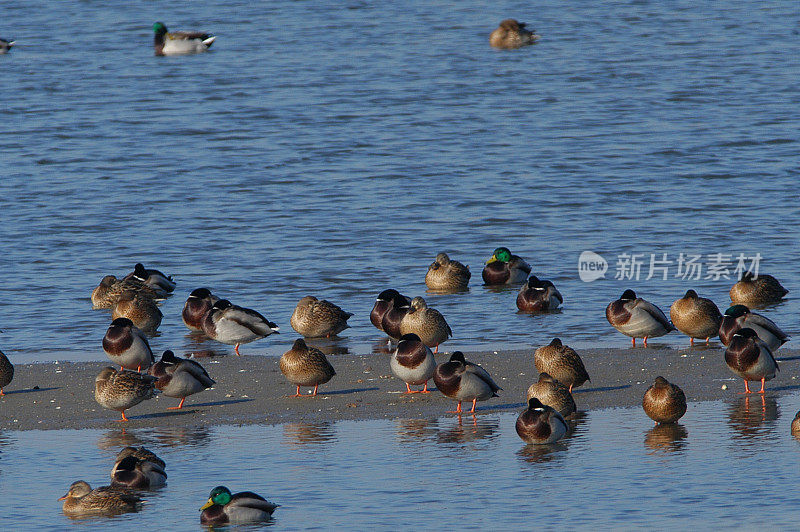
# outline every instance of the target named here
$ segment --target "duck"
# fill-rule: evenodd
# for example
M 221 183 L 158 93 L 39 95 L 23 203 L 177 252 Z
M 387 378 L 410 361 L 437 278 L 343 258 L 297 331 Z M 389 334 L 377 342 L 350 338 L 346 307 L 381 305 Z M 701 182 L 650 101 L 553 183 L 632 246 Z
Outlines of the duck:
M 157 22 L 153 24 L 154 38 L 154 48 L 156 56 L 189 54 L 206 52 L 216 39 L 216 37 L 207 33 L 195 31 L 186 31 L 168 32 L 167 28 L 163 22 Z
M 127 318 L 138 328 L 146 333 L 153 335 L 161 323 L 163 315 L 153 299 L 141 293 L 138 293 L 132 290 L 124 290 L 112 311 L 112 320 L 122 317 Z
M 646 391 L 643 397 L 642 405 L 646 415 L 652 419 L 656 424 L 667 424 L 677 422 L 685 413 L 687 409 L 686 397 L 681 388 L 676 385 L 669 383 L 665 378 L 658 376 Z
M 16 43 L 14 40 L 9 40 L 0 38 L 0 54 L 7 54 Z
M 563 385 L 567 386 L 571 394 L 573 387 L 579 387 L 591 380 L 581 358 L 575 350 L 563 344 L 560 338 L 554 338 L 549 345 L 537 348 L 534 354 L 534 365 L 539 373 L 546 373 Z
M 565 419 L 553 408 L 544 404 L 535 397 L 528 399 L 528 408 L 518 416 L 515 426 L 516 432 L 525 443 L 538 445 L 554 443 L 566 435 L 568 428 Z
M 521 288 L 516 299 L 516 303 L 519 310 L 525 312 L 534 312 L 554 310 L 563 302 L 563 297 L 551 281 L 538 279 L 535 275 L 531 275 L 526 282 Z
M 788 335 L 770 319 L 756 313 L 751 312 L 749 308 L 743 305 L 733 305 L 726 310 L 721 323 L 719 331 L 719 336 L 721 341 L 725 347 L 729 345 L 735 333 L 742 328 L 746 327 L 754 330 L 762 341 L 766 343 L 771 351 L 775 351 L 790 339 Z
M 162 355 L 160 361 L 151 366 L 148 373 L 157 378 L 156 387 L 164 395 L 169 397 L 180 398 L 180 404 L 175 407 L 168 407 L 168 409 L 182 409 L 186 397 L 198 393 L 214 386 L 216 383 L 199 363 L 189 359 L 178 358 L 171 350 L 165 350 Z
M 6 387 L 12 382 L 14 374 L 14 367 L 6 355 L 0 350 L 0 396 L 4 396 L 5 394 L 3 390 Z
M 502 390 L 493 380 L 489 373 L 479 365 L 466 361 L 464 354 L 459 351 L 455 351 L 448 361 L 437 366 L 434 372 L 433 379 L 438 389 L 446 396 L 458 402 L 457 409 L 448 413 L 462 414 L 462 401 L 472 401 L 472 408 L 468 413 L 474 414 L 477 401 L 483 401 L 498 396 L 497 391 Z
M 127 275 L 124 279 L 134 279 L 146 285 L 166 293 L 172 293 L 177 285 L 171 276 L 165 274 L 158 270 L 145 268 L 143 264 L 137 263 L 134 268 L 134 271 Z
M 206 315 L 211 308 L 220 298 L 214 296 L 208 288 L 197 288 L 191 292 L 186 301 L 182 313 L 182 319 L 187 328 L 193 331 L 203 331 L 202 323 Z
M 330 337 L 336 335 L 349 327 L 347 320 L 354 314 L 344 311 L 338 306 L 326 300 L 320 300 L 313 296 L 304 296 L 298 303 L 290 319 L 290 324 L 294 330 L 304 337 L 311 338 Z
M 743 272 L 739 281 L 732 286 L 729 293 L 731 301 L 733 305 L 744 305 L 750 308 L 756 308 L 765 306 L 780 301 L 788 292 L 775 277 L 765 274 L 754 275 L 754 273 L 749 271 Z
M 201 507 L 201 524 L 208 525 L 241 524 L 269 520 L 273 513 L 280 505 L 272 503 L 252 492 L 242 492 L 232 495 L 230 490 L 224 486 L 218 486 L 211 491 L 207 503 Z
M 647 339 L 662 336 L 676 329 L 657 306 L 637 296 L 633 290 L 628 289 L 624 291 L 620 299 L 610 302 L 606 309 L 606 317 L 609 323 L 622 334 L 630 337 L 634 348 L 636 338 L 643 338 L 644 347 L 647 347 Z
M 404 296 L 394 289 L 388 289 L 381 292 L 377 297 L 370 315 L 370 322 L 379 330 L 383 331 L 382 320 L 385 313 L 392 307 L 394 302 L 397 297 L 403 298 L 407 304 L 410 304 L 410 298 Z
M 118 371 L 112 367 L 106 367 L 98 375 L 95 380 L 95 399 L 102 407 L 112 410 L 121 411 L 121 419 L 116 421 L 126 422 L 130 420 L 125 416 L 125 411 L 145 400 L 150 399 L 155 395 L 155 385 L 158 379 L 152 376 L 131 371 L 122 370 Z
M 155 359 L 144 332 L 137 328 L 130 319 L 121 317 L 113 320 L 109 326 L 103 338 L 102 343 L 103 348 L 109 358 L 123 369 L 127 369 L 139 371 L 149 368 L 155 361 Z
M 314 386 L 313 396 L 317 396 L 318 386 L 328 382 L 336 373 L 324 354 L 318 349 L 308 346 L 303 339 L 297 339 L 293 344 L 292 348 L 281 356 L 279 363 L 280 370 L 289 381 L 297 387 L 296 394 L 292 397 L 301 397 L 300 390 L 301 386 L 307 387 Z
M 279 327 L 256 311 L 231 304 L 228 300 L 223 299 L 215 302 L 203 321 L 203 331 L 211 339 L 230 345 L 235 345 L 235 353 L 239 355 L 239 345 L 257 340 L 279 332 Z
M 141 499 L 134 494 L 122 489 L 109 486 L 105 486 L 94 489 L 85 481 L 76 481 L 71 484 L 67 493 L 57 500 L 63 501 L 63 512 L 69 516 L 100 515 L 112 515 L 121 513 L 132 512 L 138 510 Z
M 800 436 L 800 411 L 798 411 L 798 412 L 795 416 L 791 424 L 791 433 L 796 436 Z
M 103 277 L 100 283 L 92 292 L 91 299 L 94 309 L 111 309 L 115 306 L 123 292 L 127 290 L 132 290 L 148 296 L 155 300 L 163 299 L 165 295 L 163 291 L 155 289 L 144 284 L 134 279 L 118 279 L 112 275 L 108 275 Z
M 116 462 L 111 472 L 112 486 L 120 486 L 135 489 L 149 489 L 162 486 L 166 483 L 167 475 L 162 466 L 152 461 L 140 459 L 133 455 L 129 455 Z
M 393 298 L 390 306 L 383 315 L 381 322 L 381 329 L 391 338 L 398 339 L 402 336 L 401 325 L 403 320 L 410 310 L 411 306 L 410 300 L 400 294 L 396 294 Z
M 424 344 L 417 334 L 412 333 L 401 336 L 399 340 L 397 347 L 390 360 L 390 369 L 395 376 L 406 383 L 407 390 L 406 394 L 423 393 L 431 393 L 428 389 L 428 382 L 433 376 L 436 367 L 436 363 L 432 352 L 428 346 Z M 417 385 L 425 384 L 423 390 L 413 392 L 410 388 L 410 384 Z
M 568 387 L 561 383 L 546 372 L 542 372 L 539 376 L 538 381 L 529 387 L 526 398 L 528 400 L 535 397 L 544 404 L 553 408 L 564 418 L 572 414 L 576 411 L 576 405 L 573 397 Z
M 132 456 L 141 461 L 146 461 L 151 462 L 163 470 L 166 468 L 166 463 L 154 453 L 148 449 L 142 446 L 138 447 L 127 446 L 120 451 L 115 458 L 115 464 L 118 463 L 128 456 Z
M 438 346 L 452 336 L 452 331 L 442 314 L 436 309 L 428 308 L 424 299 L 418 296 L 412 299 L 409 310 L 403 318 L 400 324 L 400 336 L 412 333 L 417 335 L 426 346 L 435 348 L 435 353 L 438 353 Z
M 425 283 L 428 289 L 438 291 L 456 291 L 465 290 L 468 286 L 471 275 L 469 267 L 456 260 L 451 260 L 447 253 L 442 252 L 436 255 L 435 261 L 429 267 L 425 277 Z
M 775 377 L 779 367 L 771 351 L 766 343 L 760 339 L 753 329 L 746 327 L 736 332 L 733 336 L 724 354 L 725 361 L 729 369 L 735 374 L 744 380 L 746 393 L 752 393 L 749 388 L 748 381 L 761 381 L 761 389 L 758 393 L 765 393 L 765 381 L 770 380 Z
M 531 266 L 520 257 L 512 254 L 507 247 L 501 247 L 494 250 L 492 257 L 487 261 L 482 273 L 482 277 L 485 285 L 519 284 L 526 281 L 532 270 Z
M 722 315 L 719 309 L 712 300 L 699 297 L 695 290 L 689 289 L 684 296 L 673 303 L 670 308 L 670 318 L 673 325 L 678 331 L 690 337 L 690 345 L 694 346 L 694 338 L 700 339 L 705 338 L 706 344 L 710 343 L 710 338 L 718 335 L 722 319 Z
M 526 28 L 526 23 L 519 22 L 514 19 L 505 19 L 500 23 L 498 28 L 491 33 L 489 40 L 492 47 L 500 49 L 514 49 L 533 44 L 539 40 L 540 36 L 531 31 Z

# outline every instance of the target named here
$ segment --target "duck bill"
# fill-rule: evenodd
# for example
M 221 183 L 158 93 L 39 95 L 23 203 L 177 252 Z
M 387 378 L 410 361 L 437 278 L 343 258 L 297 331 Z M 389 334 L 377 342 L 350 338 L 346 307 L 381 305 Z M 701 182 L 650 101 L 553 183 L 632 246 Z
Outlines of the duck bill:
M 488 264 L 487 265 L 498 261 L 498 259 L 494 255 L 484 264 Z
M 215 504 L 211 498 L 207 499 L 209 500 L 198 510 L 200 511 L 204 510 L 214 505 Z
M 61 501 L 66 500 L 68 495 L 65 494 L 65 495 L 57 499 L 59 501 Z

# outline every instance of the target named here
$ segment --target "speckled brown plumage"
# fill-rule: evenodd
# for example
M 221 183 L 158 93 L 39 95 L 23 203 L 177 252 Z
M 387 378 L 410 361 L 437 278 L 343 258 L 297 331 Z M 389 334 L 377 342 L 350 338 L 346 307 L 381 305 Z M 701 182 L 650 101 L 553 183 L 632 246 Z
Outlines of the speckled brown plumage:
M 673 423 L 679 420 L 685 413 L 687 409 L 686 399 L 683 391 L 677 386 L 668 382 L 667 380 L 660 376 L 655 379 L 653 384 L 648 388 L 643 397 L 642 405 L 646 414 L 657 423 Z
M 141 402 L 154 396 L 157 378 L 149 375 L 126 370 L 118 371 L 110 366 L 101 371 L 96 378 L 95 385 L 95 400 L 104 408 L 120 411 L 122 415 L 121 421 L 127 421 L 124 411 Z
M 770 275 L 760 274 L 756 277 L 750 272 L 743 272 L 741 280 L 734 284 L 729 293 L 732 304 L 737 304 L 744 305 L 750 308 L 756 308 L 765 306 L 780 301 L 789 291 L 780 284 L 776 278 Z
M 435 347 L 438 353 L 438 346 L 452 336 L 452 332 L 444 317 L 438 310 L 434 309 L 428 308 L 424 299 L 420 297 L 415 297 L 412 301 L 409 310 L 402 320 L 400 327 L 400 331 L 401 335 L 410 334 L 416 334 L 425 345 L 429 347 Z
M 546 372 L 542 372 L 539 376 L 538 382 L 531 385 L 528 389 L 526 399 L 529 400 L 534 397 L 544 404 L 553 408 L 565 418 L 576 411 L 576 407 L 574 399 L 567 386 L 561 383 Z
M 297 387 L 296 396 L 300 395 L 299 390 L 300 386 L 308 387 L 313 386 L 315 396 L 318 386 L 328 382 L 336 373 L 324 354 L 318 349 L 308 346 L 303 339 L 297 339 L 291 349 L 282 355 L 279 362 L 281 371 L 291 383 Z
M 455 291 L 467 289 L 471 274 L 469 268 L 460 262 L 455 260 L 450 259 L 446 253 L 439 253 L 436 257 L 435 261 L 429 266 L 425 279 L 426 286 L 431 290 L 440 291 Z
M 718 336 L 722 315 L 718 307 L 710 299 L 698 297 L 697 293 L 693 290 L 688 290 L 683 298 L 676 300 L 670 308 L 670 318 L 674 326 L 682 333 L 690 337 L 692 343 L 695 338 L 703 339 Z
M 492 47 L 502 49 L 513 49 L 522 47 L 528 45 L 534 44 L 539 38 L 535 33 L 525 28 L 526 23 L 521 23 L 514 19 L 506 19 L 501 22 L 498 28 L 491 33 L 489 40 Z
M 110 515 L 136 511 L 140 501 L 139 497 L 124 489 L 108 486 L 100 487 L 93 490 L 89 484 L 83 481 L 76 481 L 70 487 L 67 493 L 58 500 L 64 500 L 63 507 L 63 512 L 70 516 L 93 515 Z
M 303 336 L 309 338 L 327 337 L 334 336 L 350 326 L 346 322 L 353 314 L 343 310 L 338 306 L 326 300 L 320 300 L 313 296 L 306 296 L 299 301 L 289 321 L 293 329 Z
M 152 298 L 142 293 L 138 293 L 132 290 L 125 290 L 120 295 L 119 299 L 113 308 L 112 315 L 112 320 L 120 317 L 129 318 L 136 327 L 148 334 L 154 334 L 161 322 L 163 317 L 162 313 Z
M 534 361 L 536 369 L 541 373 L 547 373 L 571 390 L 574 387 L 578 387 L 591 380 L 579 355 L 571 348 L 562 344 L 560 338 L 555 338 L 549 345 L 538 348 L 534 354 Z
M 114 307 L 123 292 L 127 290 L 132 290 L 143 294 L 149 296 L 154 299 L 160 299 L 166 296 L 165 292 L 146 285 L 136 279 L 120 280 L 112 275 L 108 275 L 103 278 L 98 286 L 93 291 L 91 296 L 92 304 L 95 309 L 110 309 Z

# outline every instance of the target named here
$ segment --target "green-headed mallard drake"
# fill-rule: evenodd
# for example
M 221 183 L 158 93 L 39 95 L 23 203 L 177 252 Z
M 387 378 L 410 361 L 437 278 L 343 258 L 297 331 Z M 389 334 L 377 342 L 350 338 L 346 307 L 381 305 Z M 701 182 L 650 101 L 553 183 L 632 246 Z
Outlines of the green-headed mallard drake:
M 167 27 L 161 22 L 157 22 L 153 24 L 154 38 L 154 48 L 156 56 L 189 54 L 205 52 L 215 42 L 216 37 L 204 32 L 190 31 L 184 31 L 168 32 Z
M 165 274 L 158 270 L 145 268 L 143 264 L 137 263 L 134 268 L 134 271 L 127 275 L 124 279 L 134 279 L 157 290 L 160 290 L 166 293 L 172 293 L 177 286 L 172 277 Z
M 674 423 L 680 419 L 685 413 L 687 409 L 685 394 L 678 386 L 670 383 L 662 377 L 658 376 L 652 385 L 648 388 L 643 397 L 642 405 L 645 412 L 656 424 L 663 423 Z
M 379 330 L 383 331 L 382 321 L 385 313 L 393 306 L 395 299 L 402 298 L 406 304 L 410 305 L 410 298 L 403 296 L 396 290 L 392 289 L 388 289 L 381 292 L 377 297 L 370 315 L 370 322 Z
M 162 320 L 163 315 L 153 299 L 142 293 L 135 292 L 131 290 L 124 290 L 112 311 L 112 320 L 122 317 L 130 319 L 134 326 L 146 333 L 151 335 L 155 333 Z
M 13 379 L 14 373 L 14 366 L 7 357 L 1 350 L 0 352 L 0 396 L 6 395 L 2 390 L 11 383 Z
M 134 489 L 148 489 L 162 486 L 166 483 L 167 475 L 162 465 L 154 461 L 137 458 L 134 454 L 129 454 L 120 460 L 116 461 L 111 473 L 112 486 L 122 486 Z
M 487 262 L 482 272 L 482 277 L 485 284 L 490 285 L 516 284 L 525 282 L 531 272 L 531 266 L 524 260 L 520 257 L 512 254 L 508 248 L 504 247 L 500 247 L 495 250 L 492 256 Z
M 122 293 L 129 289 L 143 294 L 150 297 L 155 300 L 163 299 L 166 295 L 163 291 L 148 286 L 135 279 L 118 279 L 112 275 L 107 275 L 102 279 L 100 283 L 93 291 L 91 297 L 93 308 L 98 309 L 110 309 L 114 307 L 118 301 Z
M 425 300 L 421 297 L 416 297 L 411 300 L 410 308 L 400 324 L 400 331 L 401 335 L 410 334 L 416 334 L 426 346 L 435 348 L 435 353 L 438 353 L 438 346 L 452 336 L 452 332 L 443 315 L 436 309 L 428 308 Z
M 465 290 L 468 286 L 469 281 L 471 277 L 471 273 L 468 267 L 458 261 L 450 259 L 447 253 L 442 252 L 437 255 L 435 260 L 429 267 L 425 279 L 426 286 L 431 290 L 440 291 L 454 291 Z
M 735 333 L 741 329 L 746 327 L 754 330 L 761 340 L 765 342 L 771 351 L 775 351 L 789 340 L 789 336 L 772 321 L 764 316 L 751 312 L 745 305 L 735 305 L 730 307 L 726 310 L 721 323 L 719 331 L 719 336 L 723 345 L 729 345 Z
M 158 379 L 152 376 L 131 371 L 118 371 L 111 367 L 106 367 L 97 376 L 95 382 L 95 400 L 104 408 L 120 411 L 122 416 L 119 421 L 128 421 L 124 411 L 145 400 L 153 397 L 155 393 L 155 384 Z
M 455 351 L 448 361 L 437 366 L 434 372 L 433 379 L 438 389 L 446 396 L 457 401 L 458 405 L 456 411 L 448 412 L 462 414 L 461 405 L 463 401 L 472 401 L 472 408 L 468 413 L 475 413 L 476 404 L 478 400 L 483 401 L 498 396 L 496 392 L 502 389 L 493 380 L 489 373 L 479 365 L 466 361 L 463 352 Z
M 764 393 L 765 381 L 774 378 L 779 370 L 778 365 L 766 343 L 761 340 L 752 328 L 742 328 L 734 334 L 724 354 L 726 364 L 731 371 L 744 380 L 747 393 L 752 393 L 749 388 L 748 381 L 756 381 L 760 380 L 762 385 L 759 393 Z
M 242 492 L 232 495 L 229 489 L 223 486 L 218 486 L 211 491 L 207 503 L 201 507 L 201 523 L 205 525 L 215 525 L 251 523 L 269 520 L 274 510 L 280 506 L 271 502 L 252 492 Z
M 433 376 L 436 366 L 433 354 L 428 346 L 423 343 L 418 335 L 412 333 L 404 335 L 400 338 L 396 349 L 390 360 L 390 369 L 395 376 L 405 382 L 407 387 L 407 394 L 418 393 L 429 393 L 427 383 Z M 420 391 L 411 391 L 410 384 L 417 385 L 424 385 L 424 389 Z
M 182 313 L 182 319 L 187 328 L 193 331 L 203 331 L 202 324 L 206 315 L 219 298 L 215 296 L 206 288 L 199 288 L 192 291 L 186 301 Z
M 312 396 L 317 396 L 318 386 L 328 382 L 336 373 L 324 354 L 318 349 L 308 346 L 303 339 L 297 339 L 291 349 L 282 355 L 279 362 L 280 370 L 292 384 L 298 388 L 294 397 L 300 397 L 300 387 L 315 387 Z
M 696 338 L 700 339 L 705 338 L 708 345 L 710 338 L 718 335 L 722 317 L 720 310 L 710 299 L 698 297 L 697 293 L 691 289 L 686 292 L 683 298 L 676 300 L 670 308 L 670 318 L 675 328 L 682 333 L 690 337 L 690 346 Z
M 573 387 L 578 387 L 591 380 L 578 353 L 568 346 L 564 345 L 559 338 L 554 338 L 549 345 L 537 348 L 534 354 L 534 363 L 538 372 L 548 374 L 554 378 L 560 383 L 568 387 L 570 394 Z
M 100 487 L 93 490 L 89 484 L 84 481 L 75 481 L 70 487 L 67 493 L 57 500 L 63 501 L 63 512 L 69 516 L 74 517 L 88 515 L 111 515 L 136 511 L 141 501 L 139 497 L 121 488 L 106 486 Z
M 535 397 L 544 404 L 553 408 L 563 417 L 567 417 L 576 411 L 576 405 L 569 388 L 547 373 L 545 371 L 539 375 L 538 381 L 530 386 L 527 392 L 527 401 Z
M 619 299 L 611 302 L 606 309 L 606 317 L 609 323 L 622 334 L 631 337 L 633 346 L 635 347 L 635 338 L 644 338 L 644 347 L 647 347 L 647 339 L 662 336 L 676 329 L 657 306 L 637 296 L 633 290 L 627 289 Z
M 544 404 L 535 397 L 528 399 L 528 408 L 519 415 L 515 424 L 516 432 L 523 441 L 530 444 L 548 444 L 556 442 L 566 434 L 568 429 L 566 422 L 562 416 L 553 408 Z
M 203 331 L 211 339 L 230 345 L 235 345 L 235 354 L 240 355 L 238 348 L 241 344 L 251 342 L 268 336 L 279 331 L 278 326 L 254 310 L 233 305 L 228 300 L 222 299 L 214 304 L 203 320 Z
M 789 292 L 780 283 L 776 278 L 770 275 L 761 274 L 756 277 L 752 272 L 746 271 L 742 273 L 741 279 L 730 288 L 730 298 L 733 305 L 744 305 L 751 308 L 755 308 L 765 306 L 779 301 Z
M 491 33 L 489 40 L 492 47 L 502 49 L 514 49 L 533 44 L 539 40 L 540 36 L 531 31 L 526 28 L 526 23 L 521 23 L 514 19 L 507 19 L 500 22 L 498 28 Z
M 403 320 L 410 310 L 410 300 L 405 296 L 398 293 L 392 297 L 392 302 L 387 310 L 383 314 L 381 321 L 381 329 L 391 338 L 398 339 L 402 336 L 401 327 Z
M 136 327 L 129 318 L 115 318 L 109 326 L 102 341 L 103 348 L 111 361 L 117 364 L 122 368 L 139 371 L 149 368 L 155 361 L 151 348 L 143 331 Z
M 0 54 L 7 54 L 10 50 L 15 44 L 15 40 L 8 40 L 0 38 Z
M 215 382 L 201 365 L 193 360 L 177 358 L 171 350 L 165 350 L 160 361 L 151 366 L 148 373 L 158 379 L 156 386 L 165 396 L 182 399 L 177 407 L 170 407 L 167 409 L 181 409 L 187 396 L 198 393 L 213 386 Z
M 338 306 L 326 300 L 320 300 L 313 296 L 305 296 L 298 303 L 290 319 L 290 324 L 294 330 L 303 336 L 309 338 L 330 337 L 336 335 L 349 327 L 347 320 L 354 314 L 344 311 Z
M 535 275 L 532 275 L 521 288 L 516 299 L 516 303 L 519 310 L 525 312 L 535 312 L 553 310 L 563 303 L 563 297 L 551 281 L 538 279 Z

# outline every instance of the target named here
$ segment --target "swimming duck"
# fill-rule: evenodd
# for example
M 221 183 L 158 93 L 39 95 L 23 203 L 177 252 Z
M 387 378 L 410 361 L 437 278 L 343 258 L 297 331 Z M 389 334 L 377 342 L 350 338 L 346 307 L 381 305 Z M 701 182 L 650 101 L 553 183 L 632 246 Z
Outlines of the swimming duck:
M 539 40 L 540 36 L 525 28 L 527 23 L 521 23 L 514 19 L 506 19 L 501 22 L 498 28 L 493 31 L 490 36 L 490 45 L 495 48 L 506 49 L 514 49 L 533 44 Z
M 426 286 L 431 290 L 444 291 L 455 291 L 467 289 L 471 274 L 469 268 L 460 262 L 450 259 L 447 253 L 442 252 L 437 255 L 435 260 L 429 267 L 425 279 Z
M 501 389 L 493 380 L 489 373 L 479 365 L 466 361 L 463 352 L 455 351 L 448 361 L 437 366 L 434 372 L 433 378 L 437 388 L 446 396 L 459 402 L 456 411 L 448 412 L 462 414 L 461 405 L 463 401 L 472 401 L 472 408 L 468 413 L 475 413 L 476 402 L 479 400 L 483 401 L 498 396 L 496 392 Z
M 186 31 L 168 32 L 166 26 L 161 22 L 157 22 L 153 24 L 154 38 L 154 48 L 156 56 L 188 54 L 205 52 L 215 42 L 216 37 L 204 32 L 190 31 Z
M 279 331 L 278 326 L 254 310 L 233 305 L 228 300 L 222 299 L 213 304 L 212 308 L 206 315 L 203 321 L 203 330 L 209 338 L 230 345 L 235 345 L 235 353 L 239 355 L 239 345 L 261 339 Z
M 290 324 L 294 330 L 303 336 L 309 338 L 330 337 L 336 335 L 349 327 L 347 320 L 354 314 L 344 311 L 338 306 L 326 300 L 319 300 L 313 296 L 305 296 L 298 303 L 290 319 Z
M 11 48 L 15 45 L 15 41 L 11 40 L 8 40 L 0 38 L 0 54 L 5 54 L 9 52 Z
M 556 410 L 544 404 L 534 397 L 528 400 L 528 408 L 519 415 L 515 424 L 516 432 L 523 441 L 530 444 L 548 444 L 556 442 L 566 434 L 568 428 L 565 420 Z
M 138 447 L 127 446 L 120 451 L 115 458 L 115 464 L 118 463 L 128 456 L 132 456 L 141 461 L 146 461 L 151 462 L 163 470 L 166 468 L 166 463 L 154 453 L 148 449 L 142 446 Z
M 411 301 L 410 308 L 407 313 L 403 318 L 400 325 L 400 335 L 415 333 L 427 347 L 435 347 L 435 353 L 438 353 L 438 346 L 452 336 L 452 332 L 444 317 L 438 310 L 429 308 L 422 297 L 416 297 Z
M 114 307 L 118 301 L 122 293 L 127 290 L 132 290 L 143 294 L 150 297 L 155 300 L 163 299 L 166 295 L 163 291 L 146 285 L 135 279 L 118 279 L 112 275 L 108 275 L 102 278 L 100 283 L 93 291 L 91 297 L 93 308 L 98 309 L 110 309 Z
M 148 373 L 158 379 L 156 386 L 165 396 L 182 399 L 177 407 L 170 407 L 167 409 L 181 409 L 187 396 L 198 393 L 213 386 L 215 382 L 201 365 L 193 360 L 177 358 L 171 350 L 166 350 L 162 355 L 161 360 L 153 365 Z
M 112 311 L 112 320 L 122 317 L 130 319 L 134 326 L 147 333 L 154 334 L 156 330 L 162 321 L 163 315 L 153 299 L 141 293 L 138 293 L 131 290 L 124 290 Z
M 134 279 L 142 283 L 155 289 L 160 290 L 166 293 L 172 293 L 177 286 L 172 277 L 167 275 L 156 269 L 147 269 L 141 263 L 137 263 L 134 268 L 133 272 L 127 275 L 124 279 Z
M 538 382 L 531 385 L 527 392 L 527 399 L 536 398 L 544 404 L 553 408 L 563 417 L 567 417 L 576 411 L 576 405 L 568 387 L 561 383 L 546 372 L 542 372 L 539 376 Z
M 765 381 L 774 378 L 779 369 L 778 365 L 766 343 L 761 340 L 752 328 L 742 328 L 734 334 L 724 354 L 726 364 L 731 371 L 744 380 L 747 393 L 752 393 L 749 388 L 748 381 L 761 381 L 762 385 L 759 393 L 764 393 Z
M 6 395 L 2 390 L 11 383 L 13 379 L 14 373 L 14 366 L 7 357 L 1 350 L 0 352 L 0 396 Z
M 159 464 L 151 461 L 138 459 L 136 456 L 130 455 L 116 462 L 111 473 L 112 486 L 122 486 L 135 489 L 148 489 L 163 486 L 166 482 L 167 474 Z
M 752 272 L 746 271 L 742 273 L 741 279 L 730 288 L 730 298 L 733 305 L 741 304 L 751 308 L 762 307 L 781 300 L 788 292 L 780 283 L 776 278 L 770 275 L 760 274 L 756 277 Z
M 551 281 L 538 279 L 535 275 L 532 275 L 521 288 L 516 299 L 516 303 L 519 310 L 525 312 L 535 312 L 553 310 L 563 303 L 563 297 Z
M 690 346 L 696 338 L 700 339 L 705 338 L 708 345 L 711 337 L 718 335 L 722 317 L 720 310 L 710 299 L 698 297 L 697 293 L 691 289 L 686 292 L 683 298 L 676 300 L 670 308 L 670 319 L 677 330 L 690 337 Z
M 684 415 L 687 409 L 685 394 L 678 386 L 670 383 L 662 377 L 658 376 L 652 385 L 648 388 L 643 397 L 642 405 L 645 412 L 656 424 L 663 423 L 675 423 Z
M 123 489 L 109 486 L 100 487 L 93 490 L 89 484 L 84 481 L 75 481 L 70 487 L 67 493 L 57 500 L 63 501 L 63 512 L 70 516 L 97 515 L 110 515 L 136 511 L 141 501 L 139 497 Z
M 403 320 L 410 310 L 410 303 L 405 296 L 398 294 L 393 297 L 391 305 L 384 313 L 381 322 L 381 329 L 391 338 L 398 339 L 402 336 L 401 325 Z
M 428 389 L 428 382 L 433 376 L 436 366 L 433 354 L 428 346 L 423 343 L 418 335 L 412 333 L 403 335 L 400 339 L 396 349 L 390 360 L 390 369 L 395 376 L 405 382 L 407 387 L 407 394 L 418 393 L 430 393 Z M 411 391 L 409 384 L 418 385 L 424 384 L 424 389 L 420 391 Z
M 800 411 L 798 411 L 798 412 L 793 420 L 791 424 L 791 432 L 793 435 L 800 436 Z
M 578 353 L 568 346 L 563 345 L 559 338 L 554 338 L 549 345 L 537 348 L 534 354 L 534 363 L 538 372 L 548 374 L 554 378 L 560 383 L 568 387 L 570 394 L 573 387 L 578 387 L 591 380 Z
M 185 325 L 192 331 L 203 331 L 202 323 L 206 315 L 211 308 L 219 299 L 211 293 L 209 289 L 205 288 L 199 288 L 192 291 L 186 301 L 182 313 L 182 319 Z
M 282 355 L 279 362 L 280 370 L 292 384 L 298 388 L 294 397 L 300 397 L 300 386 L 308 387 L 313 386 L 314 390 L 312 396 L 316 396 L 318 386 L 328 382 L 336 373 L 324 354 L 318 349 L 307 346 L 304 340 L 297 339 L 290 350 Z
M 512 255 L 509 249 L 505 247 L 500 247 L 495 250 L 492 256 L 487 262 L 482 272 L 482 277 L 485 284 L 490 285 L 516 284 L 525 282 L 531 272 L 531 266 L 526 263 L 522 258 L 516 255 Z
M 742 328 L 746 327 L 754 330 L 761 340 L 765 342 L 771 351 L 775 351 L 790 339 L 788 335 L 783 331 L 772 321 L 764 316 L 751 312 L 745 305 L 734 305 L 726 310 L 721 323 L 719 331 L 719 336 L 721 341 L 725 346 L 729 345 L 734 334 Z
M 376 299 L 374 306 L 370 314 L 370 322 L 379 330 L 383 331 L 382 324 L 383 315 L 393 306 L 394 301 L 398 296 L 404 299 L 407 304 L 410 304 L 410 298 L 403 296 L 397 291 L 393 289 L 388 289 L 381 292 Z
M 146 335 L 127 318 L 115 318 L 109 326 L 102 341 L 103 348 L 109 358 L 123 369 L 129 369 L 139 371 L 149 368 L 155 361 L 152 351 L 147 340 Z
M 212 490 L 206 504 L 200 508 L 201 512 L 201 524 L 208 525 L 238 524 L 258 522 L 270 519 L 272 512 L 281 505 L 275 504 L 252 492 L 242 492 L 232 495 L 229 489 L 223 486 L 218 486 Z
M 119 421 L 128 421 L 124 411 L 145 400 L 153 397 L 155 393 L 155 384 L 158 379 L 149 375 L 124 370 L 118 371 L 111 367 L 106 367 L 97 376 L 95 382 L 95 400 L 104 408 L 120 411 L 122 416 Z
M 646 300 L 637 297 L 633 290 L 627 289 L 619 299 L 610 303 L 606 310 L 606 318 L 611 325 L 624 335 L 631 337 L 633 346 L 635 347 L 635 338 L 644 338 L 644 347 L 647 347 L 647 339 L 662 336 L 676 329 L 659 308 Z

